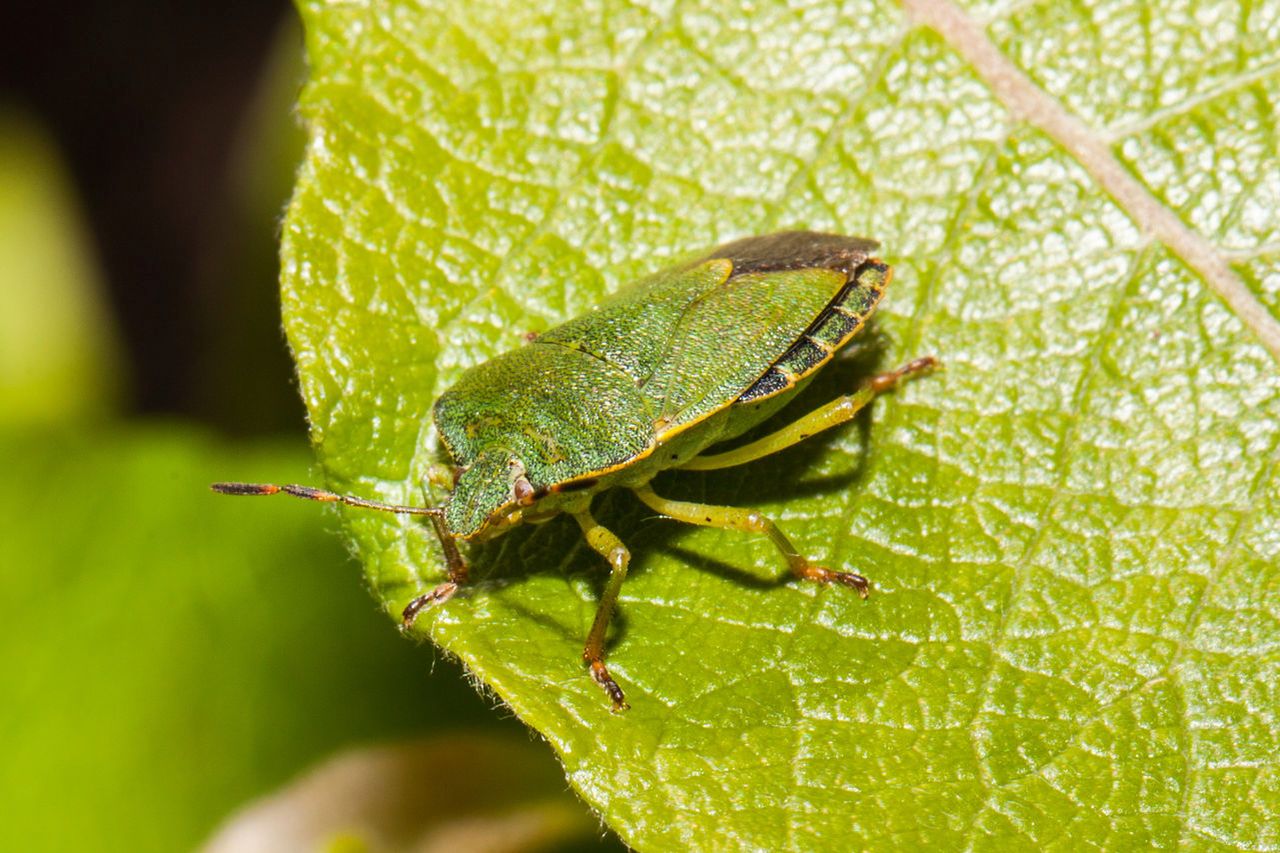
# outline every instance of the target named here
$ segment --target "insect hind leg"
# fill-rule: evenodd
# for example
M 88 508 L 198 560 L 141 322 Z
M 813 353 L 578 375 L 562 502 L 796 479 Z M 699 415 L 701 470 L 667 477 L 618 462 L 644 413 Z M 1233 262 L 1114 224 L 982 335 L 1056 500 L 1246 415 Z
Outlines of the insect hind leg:
M 744 446 L 717 454 L 697 456 L 680 466 L 684 470 L 712 470 L 744 464 L 781 451 L 820 432 L 850 421 L 878 395 L 895 387 L 899 382 L 934 368 L 938 361 L 930 355 L 912 361 L 892 371 L 874 376 L 855 392 L 835 399 L 774 432 Z
M 640 500 L 655 511 L 669 518 L 696 525 L 765 534 L 784 557 L 792 573 L 797 577 L 825 584 L 838 583 L 854 589 L 865 599 L 869 593 L 869 580 L 858 573 L 834 571 L 812 562 L 800 553 L 773 520 L 756 510 L 710 505 L 666 499 L 656 494 L 648 485 L 632 489 Z

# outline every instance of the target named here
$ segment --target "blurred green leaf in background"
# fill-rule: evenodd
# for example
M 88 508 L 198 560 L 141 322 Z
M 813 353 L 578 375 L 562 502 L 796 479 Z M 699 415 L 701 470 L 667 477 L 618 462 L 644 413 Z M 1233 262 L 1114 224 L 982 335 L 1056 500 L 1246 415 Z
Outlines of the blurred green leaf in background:
M 0 429 L 103 416 L 118 406 L 121 382 L 117 344 L 103 304 L 99 278 L 72 190 L 48 139 L 34 121 L 13 109 L 0 110 Z
M 787 582 L 767 542 L 717 530 L 675 528 L 618 495 L 599 512 L 635 551 L 610 660 L 634 707 L 614 717 L 578 659 L 605 570 L 566 521 L 473 548 L 474 589 L 420 620 L 421 630 L 462 660 L 556 748 L 573 785 L 629 843 L 641 849 L 1076 848 L 1081 846 L 1270 849 L 1280 846 L 1280 380 L 1277 335 L 1280 175 L 1274 120 L 1280 70 L 1280 6 L 1273 2 L 909 3 L 695 3 L 391 2 L 301 4 L 312 76 L 301 101 L 310 140 L 283 235 L 285 318 L 318 453 L 332 487 L 394 502 L 423 502 L 426 467 L 442 457 L 428 423 L 432 401 L 461 371 L 594 304 L 603 294 L 681 254 L 747 234 L 798 226 L 878 237 L 898 276 L 881 312 L 885 365 L 934 352 L 947 369 L 876 403 L 870 420 L 741 470 L 659 479 L 677 497 L 759 507 L 782 521 L 806 554 L 871 576 L 873 598 Z M 424 525 L 351 511 L 343 519 L 372 584 L 392 614 L 442 576 L 438 551 Z M 852 387 L 870 364 L 830 368 L 796 410 Z

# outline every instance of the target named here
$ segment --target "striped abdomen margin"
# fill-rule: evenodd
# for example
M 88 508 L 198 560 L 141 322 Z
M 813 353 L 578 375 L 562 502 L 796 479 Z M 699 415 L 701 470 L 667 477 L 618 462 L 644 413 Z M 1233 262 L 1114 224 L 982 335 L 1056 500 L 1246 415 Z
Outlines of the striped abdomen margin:
M 795 344 L 758 380 L 737 399 L 736 403 L 750 403 L 769 398 L 790 388 L 823 365 L 862 328 L 880 300 L 890 278 L 890 266 L 871 259 L 856 269 L 846 285 Z

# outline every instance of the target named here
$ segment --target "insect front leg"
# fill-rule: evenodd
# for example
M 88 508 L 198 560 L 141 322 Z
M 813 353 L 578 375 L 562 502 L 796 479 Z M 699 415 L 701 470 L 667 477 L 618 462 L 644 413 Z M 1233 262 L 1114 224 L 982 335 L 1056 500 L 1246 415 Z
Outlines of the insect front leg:
M 756 510 L 710 505 L 666 499 L 655 494 L 649 485 L 632 489 L 642 502 L 664 516 L 691 524 L 765 534 L 784 557 L 792 573 L 798 577 L 826 584 L 834 582 L 853 588 L 865 599 L 869 593 L 869 582 L 864 576 L 850 572 L 837 572 L 814 563 L 802 556 L 772 520 Z
M 630 559 L 630 552 L 616 535 L 601 525 L 585 509 L 572 514 L 581 528 L 587 543 L 609 563 L 611 574 L 601 599 L 582 655 L 590 668 L 593 679 L 602 687 L 613 703 L 612 709 L 615 713 L 629 708 L 622 690 L 610 674 L 604 663 L 604 649 L 605 637 L 621 587 L 626 577 Z

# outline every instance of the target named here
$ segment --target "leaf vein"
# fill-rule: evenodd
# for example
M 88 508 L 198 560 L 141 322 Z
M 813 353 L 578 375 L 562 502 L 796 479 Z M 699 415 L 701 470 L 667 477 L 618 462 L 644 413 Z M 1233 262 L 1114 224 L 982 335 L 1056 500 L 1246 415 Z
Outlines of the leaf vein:
M 1202 278 L 1271 354 L 1280 363 L 1280 323 L 1246 286 L 1214 244 L 1185 224 L 1175 213 L 1161 203 L 1115 156 L 1104 138 L 1032 81 L 1026 73 L 998 50 L 975 20 L 949 0 L 901 0 L 914 20 L 936 31 L 948 44 L 969 62 L 1011 112 L 1048 135 L 1070 154 L 1143 231 L 1156 237 Z

